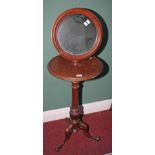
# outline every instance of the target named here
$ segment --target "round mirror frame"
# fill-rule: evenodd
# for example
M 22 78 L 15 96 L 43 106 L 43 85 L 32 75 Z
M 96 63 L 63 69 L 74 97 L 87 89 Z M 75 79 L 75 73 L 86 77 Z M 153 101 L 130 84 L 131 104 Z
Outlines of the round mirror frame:
M 86 59 L 90 57 L 96 53 L 100 46 L 102 41 L 103 32 L 102 30 L 102 26 L 99 20 L 94 13 L 93 13 L 87 9 L 79 8 L 75 8 L 67 10 L 66 11 L 59 15 L 54 24 L 52 29 L 51 30 L 51 40 L 52 40 L 55 47 L 57 49 L 61 56 L 69 60 L 74 61 L 78 61 Z M 82 54 L 78 55 L 74 55 L 70 54 L 63 49 L 62 48 L 59 43 L 57 37 L 57 31 L 59 27 L 59 26 L 66 16 L 72 15 L 75 14 L 81 14 L 87 17 L 92 21 L 95 26 L 97 34 L 96 36 L 96 40 L 94 44 L 91 49 Z

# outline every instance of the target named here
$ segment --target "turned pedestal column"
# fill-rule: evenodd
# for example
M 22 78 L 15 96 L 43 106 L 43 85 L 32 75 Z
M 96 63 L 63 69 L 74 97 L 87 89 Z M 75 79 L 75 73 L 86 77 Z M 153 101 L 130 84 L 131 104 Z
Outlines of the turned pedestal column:
M 60 56 L 58 56 L 53 59 L 50 62 L 48 66 L 48 69 L 51 74 L 61 79 L 70 81 L 72 84 L 72 104 L 70 108 L 70 118 L 67 119 L 70 125 L 69 126 L 65 131 L 65 135 L 64 142 L 56 148 L 57 153 L 58 152 L 70 138 L 72 133 L 77 131 L 79 129 L 83 130 L 85 136 L 96 141 L 100 141 L 100 137 L 93 137 L 89 132 L 89 125 L 82 120 L 82 116 L 81 111 L 79 108 L 79 92 L 81 84 L 81 82 L 87 80 L 92 79 L 99 75 L 102 72 L 103 68 L 102 62 L 97 58 L 95 57 L 93 57 L 89 59 L 76 64 L 76 65 L 72 62 L 65 59 Z
M 80 83 L 78 82 L 72 82 L 72 105 L 70 109 L 70 118 L 68 120 L 70 124 L 68 128 L 65 131 L 65 138 L 63 143 L 55 149 L 57 153 L 60 150 L 69 139 L 70 138 L 72 133 L 76 131 L 78 130 L 76 129 L 80 129 L 83 130 L 84 133 L 87 137 L 96 141 L 100 141 L 101 138 L 99 137 L 93 137 L 89 132 L 89 125 L 83 121 L 81 115 L 80 111 L 78 107 L 79 103 L 79 91 Z

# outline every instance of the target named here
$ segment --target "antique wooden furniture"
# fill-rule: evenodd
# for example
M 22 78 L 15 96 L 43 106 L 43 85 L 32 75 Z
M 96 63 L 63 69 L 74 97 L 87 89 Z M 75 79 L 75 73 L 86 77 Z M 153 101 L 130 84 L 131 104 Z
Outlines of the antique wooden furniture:
M 90 138 L 96 141 L 100 141 L 100 137 L 93 137 L 89 132 L 89 128 L 88 124 L 83 121 L 81 113 L 79 107 L 79 89 L 80 85 L 83 81 L 92 79 L 98 76 L 103 70 L 103 65 L 101 61 L 97 57 L 93 56 L 98 50 L 101 44 L 102 38 L 103 33 L 101 24 L 98 18 L 90 11 L 86 9 L 76 8 L 65 11 L 61 14 L 57 19 L 51 31 L 51 40 L 53 41 L 54 45 L 60 54 L 51 60 L 48 65 L 48 69 L 50 73 L 54 76 L 63 80 L 71 81 L 72 85 L 72 104 L 70 110 L 70 117 L 68 120 L 70 125 L 65 131 L 65 137 L 64 141 L 61 145 L 56 148 L 56 151 L 59 151 L 69 139 L 72 133 L 78 129 L 83 130 L 85 135 Z

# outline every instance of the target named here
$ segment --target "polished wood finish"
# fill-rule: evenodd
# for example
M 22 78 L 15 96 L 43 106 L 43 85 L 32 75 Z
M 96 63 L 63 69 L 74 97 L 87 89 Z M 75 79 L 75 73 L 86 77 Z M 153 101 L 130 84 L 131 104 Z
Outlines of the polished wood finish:
M 103 71 L 103 67 L 102 63 L 98 58 L 94 57 L 92 57 L 88 59 L 75 64 L 71 61 L 67 60 L 60 56 L 57 56 L 51 60 L 48 65 L 48 69 L 51 74 L 58 78 L 65 80 L 71 81 L 72 85 L 72 104 L 70 110 L 70 117 L 68 120 L 69 124 L 70 123 L 69 127 L 65 130 L 65 137 L 64 141 L 61 145 L 57 147 L 55 151 L 57 152 L 60 151 L 60 150 L 70 138 L 72 133 L 78 130 L 79 129 L 83 130 L 84 133 L 87 137 L 96 141 L 100 141 L 100 137 L 93 137 L 89 132 L 89 125 L 82 120 L 82 116 L 81 111 L 79 108 L 79 89 L 81 85 L 80 85 L 82 81 L 88 80 L 92 79 L 96 77 Z
M 94 13 L 93 13 L 87 9 L 79 8 L 74 8 L 66 11 L 61 14 L 60 15 L 56 20 L 51 30 L 51 40 L 54 44 L 55 48 L 57 49 L 61 56 L 69 60 L 74 61 L 78 61 L 86 59 L 95 54 L 99 48 L 101 44 L 102 40 L 103 33 L 102 26 L 99 20 Z M 81 14 L 86 16 L 94 23 L 97 33 L 97 37 L 95 42 L 92 48 L 88 51 L 81 55 L 74 55 L 70 54 L 67 52 L 63 50 L 58 41 L 57 36 L 57 31 L 59 26 L 66 16 L 72 15 L 73 14 Z
M 79 107 L 79 89 L 81 82 L 92 79 L 100 75 L 104 68 L 102 63 L 99 59 L 95 57 L 90 57 L 92 56 L 97 52 L 100 47 L 102 40 L 103 33 L 102 26 L 99 20 L 94 13 L 87 9 L 77 8 L 73 8 L 62 13 L 56 20 L 52 29 L 51 30 L 51 39 L 54 44 L 55 47 L 61 55 L 57 56 L 50 61 L 48 65 L 48 69 L 50 73 L 54 76 L 63 80 L 67 80 L 72 82 L 72 104 L 70 110 L 70 117 L 68 120 L 70 124 L 68 128 L 65 131 L 65 138 L 63 143 L 59 146 L 56 149 L 57 152 L 61 149 L 71 136 L 71 134 L 79 129 L 83 130 L 84 134 L 88 137 L 96 141 L 98 141 L 101 139 L 98 137 L 93 137 L 89 132 L 89 125 L 82 120 L 82 116 Z M 68 51 L 64 51 L 58 41 L 57 35 L 57 31 L 60 25 L 66 16 L 69 16 L 74 14 L 81 14 L 87 17 L 94 25 L 96 29 L 96 38 L 95 42 L 90 50 L 84 52 L 83 54 L 77 55 L 70 54 Z
M 101 61 L 98 58 L 94 57 L 90 57 L 90 58 L 86 60 L 80 61 L 80 63 L 76 63 L 76 64 L 73 62 L 63 58 L 64 57 L 58 56 L 57 56 L 51 60 L 48 65 L 48 69 L 51 74 L 58 78 L 63 79 L 61 80 L 76 81 L 83 81 L 92 79 L 99 75 L 102 71 L 103 69 L 103 65 Z
M 70 123 L 69 127 L 65 130 L 65 135 L 64 142 L 55 149 L 56 152 L 59 152 L 60 150 L 70 138 L 72 133 L 77 131 L 79 129 L 83 130 L 84 134 L 84 135 L 93 140 L 97 141 L 97 142 L 101 140 L 101 138 L 100 137 L 96 137 L 92 136 L 89 132 L 89 125 L 85 122 L 82 120 L 82 116 L 79 107 L 78 109 L 79 101 L 79 91 L 80 83 L 78 82 L 72 82 L 72 105 L 70 111 L 70 118 L 68 120 L 69 124 Z

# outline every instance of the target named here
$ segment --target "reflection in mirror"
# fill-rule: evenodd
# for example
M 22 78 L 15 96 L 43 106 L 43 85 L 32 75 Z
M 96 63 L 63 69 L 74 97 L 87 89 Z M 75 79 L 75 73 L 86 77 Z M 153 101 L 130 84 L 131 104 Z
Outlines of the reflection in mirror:
M 96 29 L 94 25 L 86 16 L 79 14 L 75 14 L 66 17 L 59 26 L 57 30 L 57 38 L 60 45 L 63 50 L 70 54 L 75 55 L 79 55 L 85 53 L 89 50 L 91 49 L 95 42 L 96 38 Z

